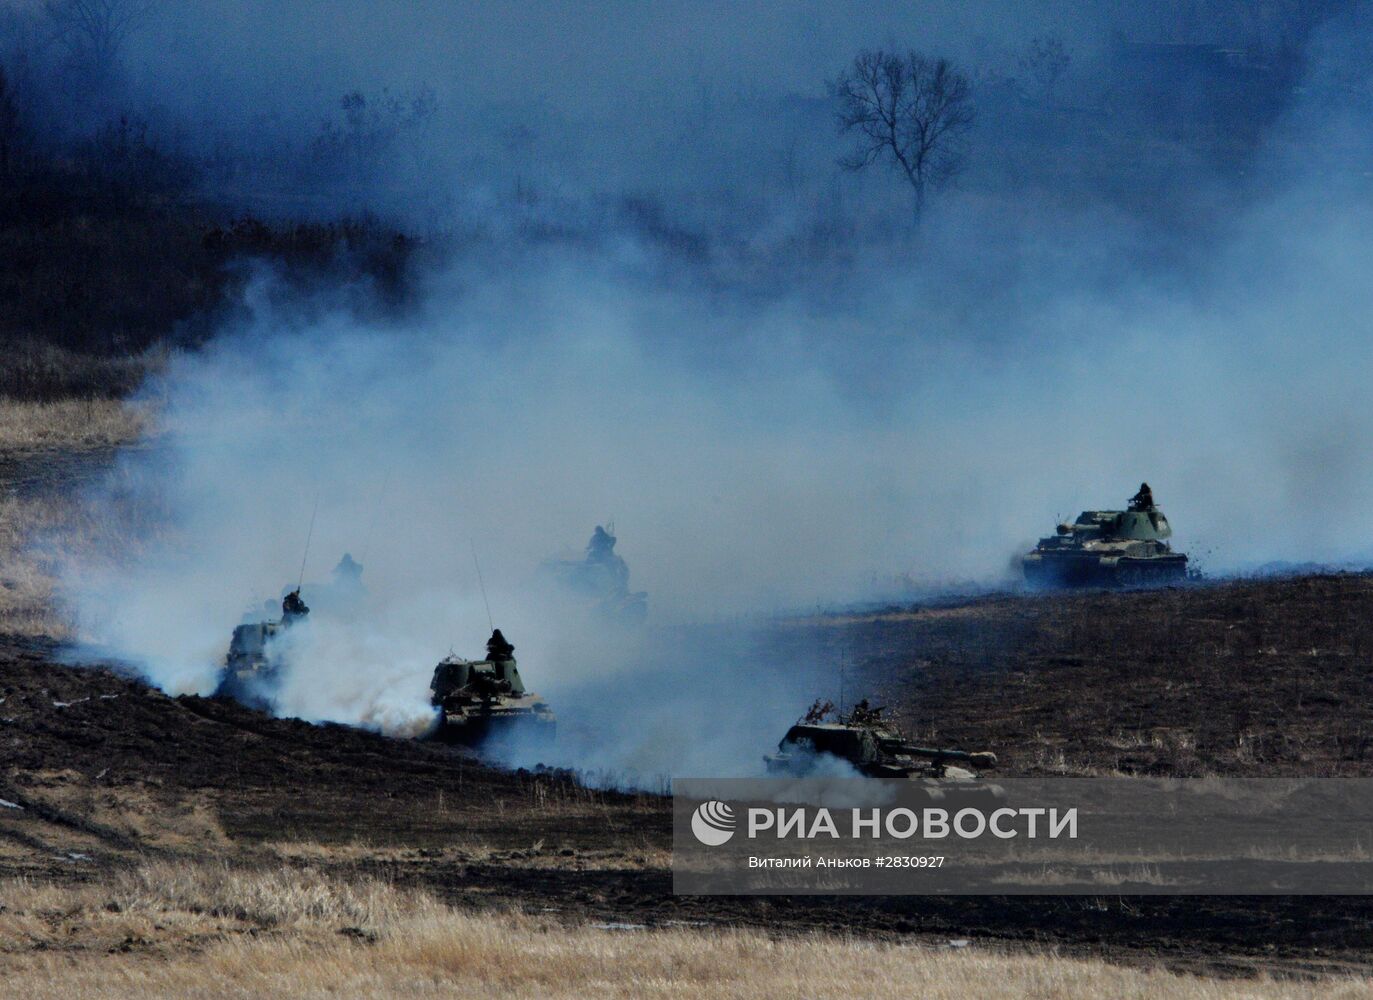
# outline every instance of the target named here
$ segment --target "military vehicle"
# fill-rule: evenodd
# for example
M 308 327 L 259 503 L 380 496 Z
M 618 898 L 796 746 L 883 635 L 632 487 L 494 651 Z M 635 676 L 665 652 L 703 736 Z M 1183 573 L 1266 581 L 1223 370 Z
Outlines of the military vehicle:
M 1073 524 L 1059 524 L 1056 535 L 1043 538 L 1021 561 L 1027 583 L 1041 586 L 1147 586 L 1186 579 L 1188 556 L 1174 551 L 1166 540 L 1172 535 L 1170 524 L 1154 502 L 1149 485 L 1144 484 L 1131 500 L 1126 510 L 1091 510 L 1082 512 Z
M 490 738 L 506 739 L 516 736 L 542 743 L 551 740 L 555 730 L 555 717 L 545 701 L 525 688 L 513 655 L 514 648 L 498 629 L 494 629 L 487 643 L 487 659 L 479 661 L 466 660 L 450 654 L 436 666 L 431 683 L 431 704 L 439 710 L 439 721 L 432 737 L 443 742 L 476 745 Z
M 362 581 L 363 566 L 352 557 L 350 553 L 345 552 L 333 570 L 327 582 L 305 582 L 298 589 L 300 595 L 317 614 L 342 618 L 353 618 L 360 612 L 368 597 L 368 589 Z
M 593 610 L 605 619 L 630 623 L 641 623 L 647 615 L 647 593 L 629 591 L 629 569 L 623 558 L 613 551 L 617 540 L 610 523 L 605 526 L 596 526 L 582 559 L 563 559 L 551 560 L 543 565 L 566 591 L 591 602 Z
M 250 707 L 266 711 L 271 710 L 270 688 L 276 669 L 270 650 L 271 642 L 287 629 L 305 620 L 310 610 L 303 600 L 298 587 L 282 598 L 282 619 L 243 623 L 234 629 L 223 672 L 214 695 L 230 697 Z
M 862 700 L 846 715 L 836 715 L 837 721 L 825 721 L 834 711 L 833 704 L 817 701 L 802 719 L 790 728 L 778 745 L 777 753 L 764 756 L 768 773 L 801 777 L 825 772 L 827 761 L 834 759 L 844 762 L 861 775 L 876 778 L 903 779 L 919 783 L 930 801 L 940 801 L 953 794 L 961 798 L 1004 799 L 1004 790 L 983 780 L 974 772 L 996 766 L 995 753 L 929 748 L 910 743 L 883 716 L 883 710 Z

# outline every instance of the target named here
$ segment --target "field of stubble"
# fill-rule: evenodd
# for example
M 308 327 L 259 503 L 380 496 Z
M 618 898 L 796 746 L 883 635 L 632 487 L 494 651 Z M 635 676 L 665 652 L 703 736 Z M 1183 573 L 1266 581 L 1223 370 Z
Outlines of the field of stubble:
M 499 771 L 461 750 L 270 718 L 212 699 L 170 698 L 107 666 L 60 664 L 68 631 L 35 536 L 84 545 L 118 545 L 84 515 L 72 489 L 110 461 L 111 448 L 136 436 L 142 418 L 116 409 L 61 422 L 54 414 L 15 413 L 0 446 L 5 495 L 0 614 L 0 944 L 7 991 L 30 996 L 506 995 L 871 996 L 918 992 L 927 995 L 1298 996 L 1373 995 L 1373 906 L 1354 898 L 1189 899 L 1097 898 L 690 898 L 671 895 L 669 802 L 660 796 L 589 790 L 568 773 Z M 1337 576 L 1225 584 L 1146 593 L 995 597 L 775 624 L 775 644 L 844 649 L 866 690 L 922 738 L 998 751 L 1004 773 L 1369 774 L 1365 702 L 1373 637 L 1373 578 Z

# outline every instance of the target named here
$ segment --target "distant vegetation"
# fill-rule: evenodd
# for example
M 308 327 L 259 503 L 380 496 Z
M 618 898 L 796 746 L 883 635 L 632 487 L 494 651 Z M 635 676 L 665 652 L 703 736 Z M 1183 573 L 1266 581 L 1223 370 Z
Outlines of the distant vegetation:
M 529 91 L 486 105 L 421 85 L 392 91 L 377 81 L 347 82 L 334 102 L 317 107 L 289 93 L 274 107 L 209 104 L 184 121 L 158 103 L 156 88 L 135 95 L 123 66 L 126 51 L 161 15 L 148 0 L 50 0 L 0 9 L 0 393 L 31 399 L 127 395 L 167 349 L 196 346 L 241 311 L 255 261 L 270 262 L 277 287 L 371 314 L 393 314 L 409 303 L 420 248 L 503 262 L 543 244 L 600 252 L 651 278 L 760 295 L 839 292 L 845 269 L 919 253 L 956 261 L 967 247 L 919 245 L 912 215 L 942 187 L 961 188 L 964 208 L 987 228 L 977 248 L 1019 245 L 1016 231 L 1095 210 L 1139 225 L 1149 246 L 1143 267 L 1203 243 L 1181 238 L 1232 219 L 1242 197 L 1275 175 L 1248 168 L 1256 150 L 1269 149 L 1305 70 L 1304 51 L 1313 32 L 1352 6 L 1345 0 L 1277 4 L 1262 17 L 1225 0 L 1202 2 L 1192 20 L 1160 13 L 1148 39 L 1120 34 L 1091 51 L 1057 35 L 1030 36 L 977 55 L 909 52 L 898 41 L 837 66 L 828 97 L 821 77 L 795 92 L 702 78 L 698 93 L 628 95 L 623 108 L 547 104 Z M 979 280 L 940 283 L 942 297 L 966 294 L 965 313 L 994 298 Z M 1332 78 L 1302 89 L 1306 100 L 1345 97 L 1355 83 Z M 842 170 L 879 162 L 894 166 L 895 180 Z M 625 143 L 624 121 L 635 120 L 633 143 Z
M 850 170 L 861 170 L 876 162 L 887 159 L 897 167 L 913 189 L 917 214 L 929 189 L 956 177 L 963 165 L 961 142 L 975 120 L 969 79 L 946 59 L 931 59 L 913 50 L 903 55 L 878 50 L 862 52 L 830 88 L 839 105 L 837 115 L 841 131 L 858 136 L 854 150 L 841 163 Z
M 125 116 L 84 139 L 55 142 L 20 106 L 0 66 L 0 341 L 6 362 L 0 369 L 0 395 L 31 399 L 122 396 L 136 388 L 148 364 L 167 348 L 197 345 L 239 308 L 252 259 L 272 262 L 285 286 L 301 289 L 323 286 L 363 289 L 349 304 L 382 311 L 400 308 L 406 300 L 408 267 L 418 241 L 369 217 L 323 221 L 268 220 L 215 205 L 197 193 L 197 163 L 162 150 L 145 125 Z

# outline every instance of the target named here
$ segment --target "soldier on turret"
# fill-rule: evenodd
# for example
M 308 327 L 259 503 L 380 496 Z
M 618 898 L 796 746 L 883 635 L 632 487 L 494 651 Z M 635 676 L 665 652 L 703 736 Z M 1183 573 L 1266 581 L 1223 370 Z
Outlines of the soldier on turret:
M 509 660 L 513 658 L 514 646 L 507 641 L 499 629 L 494 629 L 486 645 L 488 660 L 493 661 Z
M 884 708 L 869 705 L 869 700 L 865 698 L 853 705 L 845 724 L 856 726 L 877 726 L 883 723 L 882 714 Z
M 362 565 L 352 558 L 351 553 L 345 552 L 341 559 L 332 572 L 333 582 L 338 586 L 361 587 Z
M 623 590 L 627 589 L 629 574 L 627 564 L 614 550 L 617 538 L 604 527 L 597 525 L 587 546 L 586 565 L 599 567 L 611 577 L 613 587 Z
M 1133 496 L 1129 502 L 1129 510 L 1138 512 L 1151 510 L 1155 505 L 1152 492 L 1147 482 L 1141 484 L 1139 491 Z
M 617 540 L 615 536 L 608 531 L 603 526 L 597 525 L 586 549 L 588 562 L 607 562 L 618 558 L 613 551 Z
M 299 618 L 303 618 L 309 614 L 309 609 L 301 597 L 300 588 L 296 588 L 285 596 L 282 602 L 283 624 L 290 624 Z

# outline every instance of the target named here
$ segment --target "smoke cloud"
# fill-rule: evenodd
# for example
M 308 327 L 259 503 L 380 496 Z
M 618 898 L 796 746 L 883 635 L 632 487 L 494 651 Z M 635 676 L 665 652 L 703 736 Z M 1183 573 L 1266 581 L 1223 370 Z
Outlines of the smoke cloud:
M 1316 35 L 1308 87 L 1238 168 L 1179 166 L 1188 206 L 1207 206 L 1205 223 L 1181 224 L 1162 208 L 1132 213 L 1075 189 L 974 184 L 935 198 L 917 230 L 834 209 L 857 233 L 793 268 L 788 237 L 830 209 L 782 200 L 741 227 L 771 255 L 717 227 L 689 254 L 584 219 L 600 240 L 466 243 L 429 277 L 423 303 L 402 322 L 363 322 L 347 310 L 293 309 L 263 273 L 243 317 L 201 352 L 179 358 L 147 393 L 160 402 L 164 435 L 125 458 L 92 505 L 115 502 L 156 513 L 156 522 L 118 566 L 73 560 L 63 578 L 83 638 L 137 662 L 154 682 L 175 693 L 212 691 L 233 624 L 298 579 L 321 581 L 345 550 L 363 562 L 368 598 L 355 614 L 318 613 L 291 646 L 278 704 L 284 713 L 413 734 L 429 723 L 428 676 L 449 649 L 477 658 L 492 619 L 516 645 L 522 675 L 560 714 L 560 740 L 544 761 L 625 774 L 746 774 L 814 697 L 836 695 L 836 654 L 768 616 L 900 595 L 906 586 L 1006 585 L 1010 561 L 1061 518 L 1087 507 L 1118 507 L 1146 478 L 1176 529 L 1175 545 L 1218 575 L 1277 561 L 1366 562 L 1373 544 L 1361 531 L 1373 490 L 1367 374 L 1373 361 L 1367 173 L 1357 166 L 1368 75 L 1348 81 L 1353 51 L 1336 30 Z M 634 588 L 649 592 L 650 618 L 644 631 L 610 629 L 553 589 L 539 567 L 613 517 Z M 468 204 L 493 231 L 507 221 L 496 202 Z M 663 194 L 672 218 L 690 217 L 696 202 Z M 1123 167 L 1103 165 L 1102 175 L 1127 185 Z M 856 202 L 879 181 L 836 194 Z M 896 188 L 875 203 L 903 204 Z
M 153 391 L 164 398 L 166 435 L 118 474 L 172 520 L 129 566 L 73 571 L 71 596 L 85 637 L 142 661 L 153 680 L 173 691 L 209 691 L 238 615 L 295 580 L 315 502 L 319 507 L 305 577 L 319 580 L 345 550 L 363 561 L 370 604 L 351 621 L 315 620 L 280 694 L 283 712 L 411 732 L 427 718 L 428 673 L 449 648 L 476 657 L 488 627 L 470 549 L 477 547 L 494 619 L 516 643 L 526 680 L 565 716 L 583 693 L 616 736 L 588 739 L 592 763 L 612 769 L 650 760 L 681 767 L 693 731 L 737 732 L 750 748 L 729 748 L 742 762 L 815 696 L 833 691 L 823 663 L 789 668 L 748 647 L 747 628 L 682 642 L 672 627 L 875 598 L 904 576 L 931 586 L 950 580 L 1000 581 L 1013 554 L 1075 508 L 1118 504 L 1146 477 L 1175 523 L 1179 548 L 1204 550 L 1213 572 L 1267 561 L 1368 558 L 1368 541 L 1352 531 L 1373 489 L 1373 462 L 1356 445 L 1373 422 L 1362 376 L 1372 361 L 1366 236 L 1350 217 L 1303 208 L 1300 235 L 1291 230 L 1294 194 L 1247 220 L 1196 296 L 1175 296 L 1143 287 L 1108 299 L 1072 286 L 1032 291 L 1043 307 L 1019 319 L 1019 348 L 955 338 L 924 320 L 940 312 L 900 293 L 904 276 L 873 273 L 859 296 L 830 313 L 698 299 L 567 260 L 515 273 L 445 274 L 424 316 L 400 328 L 366 327 L 341 314 L 301 326 L 269 310 L 173 367 Z M 610 640 L 549 596 L 538 566 L 613 517 L 637 588 L 649 591 L 652 625 L 646 636 Z M 853 331 L 843 352 L 811 351 L 839 330 Z M 736 331 L 726 364 L 705 347 Z

